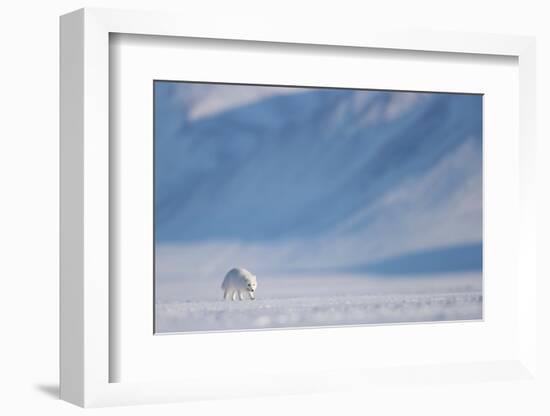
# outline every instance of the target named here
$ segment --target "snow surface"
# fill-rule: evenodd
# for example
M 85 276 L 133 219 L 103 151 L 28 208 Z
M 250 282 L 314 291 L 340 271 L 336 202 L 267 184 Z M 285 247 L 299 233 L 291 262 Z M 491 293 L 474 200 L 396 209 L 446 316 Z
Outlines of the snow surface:
M 202 285 L 202 290 L 194 287 L 194 293 L 200 292 L 195 300 L 179 301 L 175 299 L 185 299 L 186 287 L 178 287 L 178 283 L 161 288 L 159 298 L 166 299 L 156 304 L 156 331 L 162 333 L 173 332 L 234 330 L 342 325 L 349 325 L 482 319 L 482 307 L 481 276 L 477 273 L 428 277 L 407 277 L 386 278 L 333 276 L 311 277 L 297 279 L 293 277 L 268 279 L 262 283 L 260 279 L 256 301 L 221 301 L 221 292 L 210 285 Z
M 357 295 L 325 297 L 303 297 L 284 299 L 259 299 L 255 301 L 230 302 L 214 301 L 176 302 L 157 305 L 156 332 L 171 332 L 262 329 L 270 328 L 373 324 L 482 319 L 482 296 L 480 291 L 454 294 L 402 295 Z

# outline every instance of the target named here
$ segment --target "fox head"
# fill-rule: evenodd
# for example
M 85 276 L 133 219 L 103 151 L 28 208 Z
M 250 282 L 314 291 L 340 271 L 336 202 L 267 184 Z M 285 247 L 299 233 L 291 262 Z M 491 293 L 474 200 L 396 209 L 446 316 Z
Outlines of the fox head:
M 251 276 L 246 276 L 244 279 L 246 285 L 246 289 L 250 292 L 255 292 L 255 291 L 257 287 L 257 280 L 255 275 L 249 275 Z

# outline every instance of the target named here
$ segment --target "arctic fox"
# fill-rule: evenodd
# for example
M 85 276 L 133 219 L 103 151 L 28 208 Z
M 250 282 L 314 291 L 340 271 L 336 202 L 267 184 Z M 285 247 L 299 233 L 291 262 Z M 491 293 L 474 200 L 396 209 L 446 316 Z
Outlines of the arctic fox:
M 236 299 L 244 300 L 247 295 L 252 300 L 256 299 L 254 293 L 257 287 L 257 283 L 256 276 L 251 273 L 247 270 L 242 268 L 232 268 L 226 275 L 221 286 L 224 291 L 224 300 L 238 300 Z

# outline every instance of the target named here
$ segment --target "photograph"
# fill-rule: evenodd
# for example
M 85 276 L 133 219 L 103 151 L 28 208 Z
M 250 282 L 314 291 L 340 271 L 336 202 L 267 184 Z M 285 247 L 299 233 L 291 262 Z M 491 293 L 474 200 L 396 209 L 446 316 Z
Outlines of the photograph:
M 483 94 L 381 90 L 317 86 L 263 85 L 157 80 L 153 81 L 154 167 L 154 334 L 410 323 L 483 320 Z

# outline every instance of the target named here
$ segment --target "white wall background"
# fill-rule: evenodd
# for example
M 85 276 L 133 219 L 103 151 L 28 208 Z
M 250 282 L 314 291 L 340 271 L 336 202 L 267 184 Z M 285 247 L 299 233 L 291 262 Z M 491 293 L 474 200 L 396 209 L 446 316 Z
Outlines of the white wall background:
M 340 25 L 367 26 L 371 22 L 410 27 L 429 27 L 434 29 L 534 35 L 538 36 L 538 101 L 540 213 L 550 212 L 550 143 L 550 126 L 546 120 L 550 110 L 550 47 L 549 12 L 545 10 L 546 1 L 520 0 L 444 0 L 311 1 L 233 1 L 105 0 L 72 1 L 68 0 L 14 0 L 3 3 L 0 13 L 1 48 L 0 81 L 0 178 L 2 200 L 0 206 L 0 275 L 3 285 L 0 290 L 0 413 L 7 415 L 28 414 L 76 414 L 83 410 L 56 399 L 58 376 L 58 16 L 84 6 L 144 9 L 179 10 L 208 18 L 208 13 L 220 13 L 230 18 L 234 14 L 262 15 L 278 21 L 297 20 L 306 28 L 312 24 L 326 26 L 327 30 L 337 30 Z M 388 388 L 387 393 L 372 397 L 367 394 L 337 393 L 320 396 L 301 396 L 134 407 L 92 410 L 98 414 L 164 414 L 215 415 L 222 413 L 276 415 L 282 414 L 366 414 L 439 413 L 449 415 L 478 414 L 549 414 L 549 406 L 543 392 L 532 389 L 528 383 L 520 387 L 501 383 L 494 385 L 471 386 L 467 385 L 437 386 L 437 395 L 421 386 L 410 389 Z M 540 275 L 550 276 L 550 270 L 542 246 L 550 247 L 548 214 L 539 220 L 540 237 Z M 542 282 L 538 291 L 550 292 L 550 283 Z M 546 348 L 550 350 L 549 334 L 541 332 Z M 540 310 L 548 313 L 548 306 L 542 305 Z M 542 357 L 547 370 L 549 360 Z

